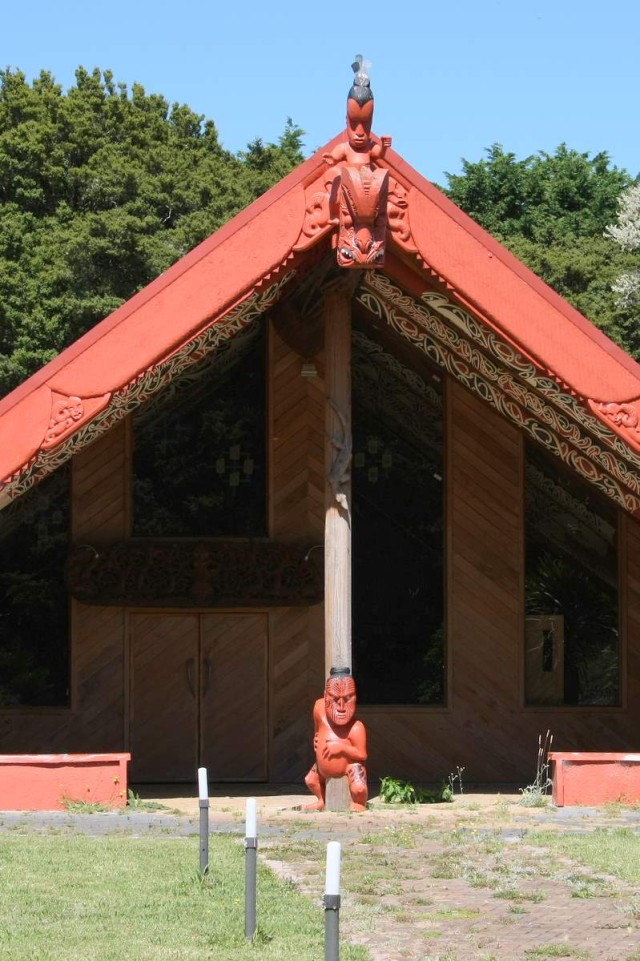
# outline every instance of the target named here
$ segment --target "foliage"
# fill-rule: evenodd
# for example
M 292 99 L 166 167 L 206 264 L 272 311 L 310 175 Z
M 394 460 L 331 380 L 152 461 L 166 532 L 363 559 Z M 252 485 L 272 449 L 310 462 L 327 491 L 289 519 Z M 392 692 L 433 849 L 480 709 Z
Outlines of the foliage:
M 553 154 L 541 152 L 521 160 L 495 143 L 487 152 L 487 157 L 475 163 L 463 160 L 463 174 L 447 175 L 449 196 L 546 282 L 634 356 L 640 356 L 640 337 L 633 315 L 625 305 L 617 302 L 612 286 L 618 276 L 634 266 L 633 256 L 617 245 L 605 230 L 616 216 L 619 195 L 632 184 L 630 174 L 611 165 L 607 153 L 601 152 L 592 157 L 561 144 Z
M 548 757 L 553 741 L 553 736 L 548 729 L 543 739 L 539 734 L 538 741 L 538 748 L 536 764 L 536 775 L 534 781 L 521 790 L 520 803 L 528 807 L 538 807 L 545 806 L 548 801 L 548 792 L 553 783 L 549 775 L 550 765 Z
M 110 71 L 77 69 L 75 84 L 65 94 L 50 73 L 44 72 L 30 85 L 21 71 L 0 70 L 0 394 L 7 392 L 177 260 L 301 162 L 301 130 L 289 120 L 277 146 L 256 140 L 238 157 L 223 149 L 214 123 L 181 104 L 170 104 L 159 94 L 147 94 L 141 85 L 116 84 Z
M 179 813 L 176 809 L 172 809 L 160 802 L 143 798 L 136 792 L 129 787 L 127 794 L 127 808 L 142 811 L 163 811 L 171 813 Z
M 443 782 L 439 790 L 435 791 L 416 787 L 409 782 L 389 777 L 383 777 L 380 783 L 380 798 L 386 803 L 411 804 L 419 804 L 449 802 L 453 801 L 453 791 L 452 784 L 448 782 Z
M 624 251 L 640 251 L 640 184 L 635 184 L 622 193 L 619 198 L 619 211 L 617 224 L 606 226 L 605 235 L 611 237 Z M 623 307 L 631 307 L 640 304 L 640 266 L 619 276 L 612 288 L 618 295 L 618 304 Z

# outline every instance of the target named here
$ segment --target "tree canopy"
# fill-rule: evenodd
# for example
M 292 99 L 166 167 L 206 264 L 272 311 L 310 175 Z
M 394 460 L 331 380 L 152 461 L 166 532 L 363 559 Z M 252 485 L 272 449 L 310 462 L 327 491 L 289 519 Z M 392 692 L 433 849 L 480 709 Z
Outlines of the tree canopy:
M 135 293 L 301 162 L 303 131 L 289 119 L 277 144 L 256 138 L 238 155 L 223 149 L 214 122 L 141 87 L 116 83 L 109 71 L 77 69 L 75 83 L 66 93 L 46 71 L 30 84 L 20 70 L 0 71 L 0 396 L 10 390 Z M 612 166 L 606 152 L 591 156 L 560 145 L 553 155 L 543 152 L 520 160 L 495 143 L 480 162 L 463 161 L 462 174 L 447 175 L 449 196 L 577 308 L 639 359 L 640 341 L 634 298 L 623 299 L 613 286 L 637 275 L 639 247 L 621 242 L 615 230 L 630 228 L 619 216 L 618 198 L 634 187 L 629 173 Z M 637 224 L 637 203 L 631 214 Z
M 640 251 L 640 183 L 636 183 L 623 192 L 619 198 L 619 211 L 617 223 L 607 226 L 605 234 L 613 239 L 625 251 Z M 640 303 L 640 259 L 636 257 L 636 266 L 633 270 L 622 273 L 617 279 L 613 288 L 618 296 L 618 305 L 624 307 L 637 307 Z
M 135 293 L 300 163 L 302 130 L 289 119 L 277 145 L 256 139 L 238 156 L 222 148 L 215 125 L 185 105 L 170 104 L 159 94 L 147 94 L 141 85 L 116 84 L 110 71 L 77 69 L 75 85 L 65 92 L 46 71 L 30 84 L 19 70 L 0 71 L 0 395 L 4 394 Z
M 605 151 L 592 156 L 560 145 L 553 154 L 542 152 L 521 160 L 495 143 L 487 152 L 487 157 L 475 163 L 463 160 L 463 172 L 458 175 L 447 174 L 449 196 L 553 288 L 635 357 L 640 358 L 640 332 L 633 312 L 617 300 L 614 285 L 618 276 L 633 267 L 634 256 L 616 244 L 605 230 L 617 217 L 619 196 L 632 184 L 629 173 L 612 166 Z

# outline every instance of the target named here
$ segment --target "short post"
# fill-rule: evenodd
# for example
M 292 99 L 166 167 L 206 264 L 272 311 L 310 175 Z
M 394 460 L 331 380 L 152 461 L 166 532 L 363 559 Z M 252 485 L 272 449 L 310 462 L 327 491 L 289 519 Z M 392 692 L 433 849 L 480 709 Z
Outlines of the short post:
M 200 817 L 200 871 L 203 875 L 208 871 L 209 863 L 209 801 L 207 769 L 201 766 L 198 770 L 199 803 Z
M 327 846 L 325 893 L 323 901 L 325 913 L 325 961 L 339 961 L 339 926 L 341 847 L 340 843 L 331 841 Z
M 255 798 L 248 798 L 246 803 L 245 854 L 245 937 L 249 939 L 253 938 L 256 928 L 257 846 L 257 811 Z

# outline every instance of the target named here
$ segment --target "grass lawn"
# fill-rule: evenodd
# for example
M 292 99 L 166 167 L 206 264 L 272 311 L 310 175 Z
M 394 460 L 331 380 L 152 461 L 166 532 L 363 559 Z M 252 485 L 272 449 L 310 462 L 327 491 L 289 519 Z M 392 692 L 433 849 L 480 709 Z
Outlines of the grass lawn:
M 640 834 L 626 828 L 598 829 L 592 832 L 573 834 L 561 831 L 536 832 L 529 835 L 529 839 L 533 842 L 549 848 L 557 854 L 577 861 L 597 871 L 606 873 L 632 884 L 637 884 L 640 890 Z
M 313 961 L 323 957 L 324 918 L 320 902 L 322 888 L 315 903 L 299 895 L 293 885 L 276 877 L 259 865 L 258 890 L 258 930 L 252 943 L 244 939 L 244 849 L 236 839 L 218 835 L 210 839 L 211 872 L 203 879 L 198 873 L 198 839 L 61 836 L 29 836 L 4 834 L 0 836 L 0 960 L 7 961 L 155 961 L 191 959 Z M 363 948 L 342 944 L 340 957 L 346 961 L 367 961 L 369 955 Z

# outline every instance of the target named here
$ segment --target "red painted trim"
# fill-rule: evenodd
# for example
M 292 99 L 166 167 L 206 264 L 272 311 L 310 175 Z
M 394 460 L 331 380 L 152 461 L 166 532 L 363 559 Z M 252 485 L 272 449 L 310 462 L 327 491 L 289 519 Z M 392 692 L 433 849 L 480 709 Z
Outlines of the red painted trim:
M 618 801 L 633 803 L 640 801 L 640 753 L 604 752 L 550 752 L 548 758 L 551 764 L 552 794 L 553 803 L 559 806 L 586 805 L 598 805 Z
M 441 210 L 456 224 L 485 247 L 490 254 L 498 259 L 569 321 L 636 377 L 640 379 L 640 365 L 592 323 L 520 261 L 491 235 L 452 201 L 437 187 L 412 168 L 401 156 L 391 149 L 387 153 L 385 159 L 391 168 L 395 170 Z M 475 302 L 467 290 L 462 289 L 459 291 L 469 298 L 469 303 L 481 311 L 482 305 Z
M 13 476 L 35 457 L 59 408 L 79 397 L 83 408 L 81 419 L 50 435 L 49 450 L 86 424 L 110 402 L 111 395 L 193 338 L 283 266 L 300 265 L 316 255 L 316 241 L 290 259 L 304 220 L 305 188 L 314 185 L 325 166 L 323 158 L 344 136 L 343 132 L 313 156 L 0 402 L 0 480 Z M 589 401 L 626 402 L 640 397 L 640 366 L 568 304 L 392 150 L 386 154 L 385 165 L 410 190 L 409 222 L 420 257 L 453 292 L 455 299 L 569 391 Z M 439 285 L 412 255 L 403 250 L 398 257 L 390 253 L 386 270 L 415 295 Z M 640 448 L 640 440 L 614 411 L 608 415 L 592 404 L 591 411 L 632 448 Z
M 0 755 L 0 810 L 60 810 L 65 808 L 65 802 L 97 803 L 120 809 L 126 805 L 128 797 L 127 765 L 131 755 L 127 753 L 114 753 L 94 754 L 46 754 Z

